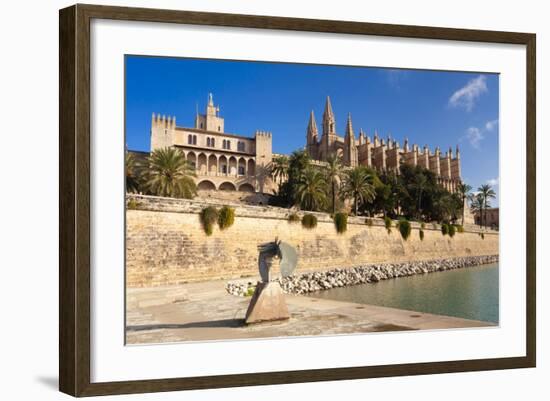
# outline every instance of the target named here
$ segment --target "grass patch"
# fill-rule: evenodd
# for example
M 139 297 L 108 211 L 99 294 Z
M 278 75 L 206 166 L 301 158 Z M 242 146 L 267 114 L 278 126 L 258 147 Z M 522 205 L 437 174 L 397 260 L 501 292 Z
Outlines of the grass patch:
M 334 218 L 334 222 L 336 227 L 337 232 L 341 234 L 342 233 L 346 232 L 347 229 L 348 217 L 347 213 L 340 212 L 335 214 Z
M 392 221 L 387 215 L 385 218 L 384 216 L 384 221 L 385 227 L 389 235 L 391 233 Z
M 218 225 L 221 230 L 224 230 L 230 227 L 234 224 L 235 216 L 235 209 L 227 206 L 224 206 L 219 210 L 218 215 Z
M 210 206 L 201 210 L 199 217 L 204 230 L 207 236 L 212 235 L 213 231 L 214 224 L 215 224 L 218 218 L 218 212 L 216 208 Z
M 397 224 L 397 227 L 400 232 L 403 239 L 406 240 L 408 239 L 411 233 L 411 225 L 409 221 L 405 219 L 401 219 Z
M 456 229 L 454 225 L 450 224 L 448 224 L 448 234 L 451 238 L 454 237 L 455 233 L 456 233 Z
M 141 203 L 134 199 L 130 199 L 127 203 L 127 209 L 130 210 L 136 210 L 141 204 Z
M 301 222 L 303 227 L 308 229 L 312 229 L 316 227 L 317 225 L 317 219 L 315 215 L 311 214 L 305 214 L 302 218 Z
M 293 223 L 297 223 L 301 220 L 297 213 L 291 213 L 288 217 L 288 222 Z

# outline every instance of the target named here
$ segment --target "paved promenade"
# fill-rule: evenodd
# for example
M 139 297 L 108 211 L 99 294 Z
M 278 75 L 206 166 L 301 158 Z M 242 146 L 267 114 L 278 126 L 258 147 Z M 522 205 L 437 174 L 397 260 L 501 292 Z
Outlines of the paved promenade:
M 298 336 L 328 335 L 388 331 L 482 327 L 493 326 L 491 323 L 376 306 L 320 299 L 296 295 L 285 295 L 291 316 L 288 321 L 264 323 L 248 326 L 244 325 L 244 317 L 251 297 L 239 297 L 228 294 L 224 288 L 225 281 L 212 281 L 208 282 L 186 284 L 181 286 L 147 289 L 129 289 L 127 296 L 127 344 L 157 343 L 170 342 Z

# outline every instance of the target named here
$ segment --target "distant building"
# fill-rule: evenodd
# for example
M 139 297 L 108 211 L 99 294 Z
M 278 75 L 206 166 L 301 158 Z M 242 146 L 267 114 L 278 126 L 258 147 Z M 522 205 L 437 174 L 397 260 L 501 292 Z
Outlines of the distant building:
M 174 147 L 181 150 L 185 157 L 195 169 L 197 174 L 196 183 L 199 191 L 231 191 L 272 193 L 271 181 L 266 173 L 267 167 L 272 160 L 272 133 L 263 131 L 256 131 L 252 137 L 224 132 L 224 118 L 220 116 L 220 107 L 214 105 L 213 97 L 210 93 L 204 114 L 196 113 L 194 127 L 177 127 L 175 117 L 157 115 L 153 114 L 151 126 L 151 150 L 168 147 Z
M 410 147 L 406 138 L 402 149 L 398 142 L 388 137 L 386 141 L 380 138 L 375 131 L 373 140 L 360 129 L 358 140 L 354 132 L 350 113 L 347 119 L 344 136 L 338 135 L 336 128 L 336 119 L 332 109 L 330 98 L 327 97 L 322 123 L 322 135 L 319 139 L 319 133 L 313 111 L 311 112 L 306 132 L 307 150 L 311 158 L 323 162 L 331 155 L 338 155 L 345 166 L 352 167 L 363 165 L 382 171 L 394 171 L 399 173 L 399 167 L 402 162 L 416 166 L 421 166 L 435 173 L 440 184 L 449 191 L 455 192 L 461 181 L 461 174 L 460 153 L 457 145 L 454 158 L 451 147 L 443 156 L 438 146 L 432 154 L 426 145 L 422 150 L 415 144 Z
M 481 213 L 482 212 L 478 211 L 474 212 L 474 218 L 475 224 L 480 225 L 485 225 L 490 228 L 495 229 L 499 229 L 499 208 L 489 208 L 483 212 L 483 219 L 487 221 L 482 222 Z

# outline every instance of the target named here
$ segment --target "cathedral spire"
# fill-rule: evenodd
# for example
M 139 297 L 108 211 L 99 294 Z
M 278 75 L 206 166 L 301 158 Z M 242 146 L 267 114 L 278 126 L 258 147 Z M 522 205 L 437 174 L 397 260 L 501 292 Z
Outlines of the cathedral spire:
M 323 119 L 330 119 L 334 120 L 334 115 L 331 104 L 330 97 L 331 96 L 327 96 L 326 101 L 324 113 L 323 115 Z
M 346 126 L 346 130 L 345 134 L 346 136 L 350 136 L 353 140 L 355 137 L 352 125 L 351 113 L 348 113 L 348 116 Z
M 362 128 L 360 128 L 359 135 L 359 145 L 363 145 L 365 142 L 365 134 Z
M 335 124 L 335 117 L 332 108 L 330 98 L 331 97 L 327 96 L 324 113 L 323 114 L 323 135 L 336 135 Z
M 307 128 L 307 144 L 316 143 L 318 134 L 318 131 L 314 114 L 313 109 L 310 114 L 310 116 Z
M 351 113 L 348 113 L 348 117 L 346 125 L 346 131 L 344 141 L 344 152 L 343 156 L 344 160 L 344 165 L 348 166 L 353 167 L 357 166 L 357 159 L 358 161 L 357 152 L 357 148 L 355 142 L 355 135 L 353 130 L 351 117 Z

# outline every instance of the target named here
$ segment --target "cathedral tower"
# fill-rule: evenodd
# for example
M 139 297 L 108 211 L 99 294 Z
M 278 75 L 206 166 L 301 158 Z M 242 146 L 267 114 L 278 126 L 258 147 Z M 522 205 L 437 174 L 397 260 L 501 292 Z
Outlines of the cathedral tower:
M 212 93 L 209 93 L 208 98 L 205 114 L 200 114 L 197 112 L 195 119 L 195 129 L 199 129 L 213 132 L 217 132 L 224 133 L 224 120 L 219 114 L 220 110 L 219 106 L 215 106 L 213 101 L 213 97 Z
M 333 144 L 337 141 L 336 126 L 335 117 L 332 108 L 330 98 L 328 95 L 327 98 L 323 115 L 323 134 L 321 142 L 322 153 L 325 158 L 329 156 L 334 151 Z
M 355 167 L 358 165 L 357 148 L 355 142 L 355 136 L 352 125 L 351 114 L 348 114 L 348 117 L 346 127 L 346 131 L 344 141 L 343 164 L 350 167 Z
M 306 139 L 307 149 L 309 156 L 313 159 L 317 159 L 318 131 L 316 122 L 313 110 L 312 109 L 310 117 L 307 128 Z

